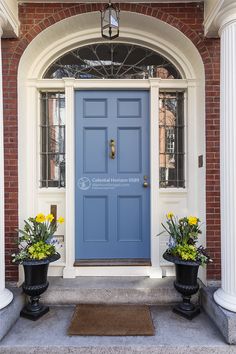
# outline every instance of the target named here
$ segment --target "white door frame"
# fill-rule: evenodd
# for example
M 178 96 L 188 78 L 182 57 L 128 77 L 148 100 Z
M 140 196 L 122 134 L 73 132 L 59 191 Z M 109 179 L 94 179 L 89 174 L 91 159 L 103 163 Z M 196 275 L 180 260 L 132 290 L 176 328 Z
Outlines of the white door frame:
M 135 80 L 79 80 L 66 78 L 59 80 L 31 80 L 28 84 L 29 93 L 31 92 L 31 116 L 39 116 L 39 92 L 44 90 L 61 91 L 65 91 L 66 109 L 66 176 L 65 201 L 65 229 L 64 248 L 65 260 L 52 266 L 55 275 L 62 274 L 66 278 L 73 278 L 77 276 L 88 276 L 86 275 L 101 276 L 109 275 L 118 276 L 126 275 L 135 276 L 148 276 L 157 278 L 161 278 L 163 273 L 161 265 L 160 254 L 160 238 L 155 236 L 160 232 L 159 208 L 159 204 L 161 190 L 159 188 L 159 118 L 159 106 L 158 102 L 160 89 L 165 90 L 186 90 L 189 86 L 193 87 L 197 86 L 195 80 L 165 80 L 161 79 Z M 74 267 L 75 255 L 75 140 L 74 136 L 75 122 L 74 97 L 75 90 L 79 90 L 94 89 L 100 90 L 103 89 L 119 89 L 124 90 L 144 89 L 149 90 L 150 94 L 150 205 L 150 209 L 151 215 L 150 219 L 151 257 L 151 266 L 117 267 Z M 52 194 L 58 191 L 54 189 L 35 188 L 35 184 L 39 179 L 39 165 L 33 173 L 33 182 L 31 182 L 31 208 L 37 212 L 37 197 L 42 194 Z M 34 146 L 33 141 L 38 141 L 38 145 L 31 149 L 31 156 L 32 158 L 32 150 L 34 155 L 39 156 L 40 147 L 39 134 L 36 122 L 31 121 L 29 127 L 31 133 L 28 137 Z M 171 193 L 186 195 L 188 189 L 171 189 Z M 62 188 L 59 193 L 64 193 Z M 61 268 L 59 272 L 55 270 Z
M 63 250 L 65 255 L 60 261 L 53 263 L 50 267 L 50 274 L 71 277 L 79 275 L 145 275 L 155 277 L 161 277 L 163 272 L 168 276 L 168 265 L 164 264 L 159 250 L 165 246 L 165 241 L 155 235 L 160 231 L 160 223 L 172 204 L 184 213 L 197 214 L 203 222 L 205 218 L 205 169 L 198 170 L 197 161 L 199 153 L 205 156 L 204 99 L 204 67 L 200 56 L 196 48 L 189 39 L 173 27 L 159 20 L 144 15 L 127 12 L 123 12 L 122 17 L 122 28 L 120 41 L 142 45 L 154 50 L 169 58 L 182 74 L 183 80 L 166 80 L 160 79 L 138 80 L 108 80 L 40 79 L 48 66 L 57 58 L 66 52 L 81 45 L 101 41 L 98 36 L 100 32 L 94 20 L 98 14 L 91 13 L 74 16 L 59 22 L 43 31 L 32 41 L 23 54 L 19 64 L 18 83 L 19 128 L 18 132 L 19 146 L 19 223 L 22 227 L 23 220 L 41 210 L 40 198 L 46 200 L 48 204 L 59 201 L 60 205 L 65 206 L 65 244 Z M 151 192 L 151 267 L 111 267 L 74 267 L 75 252 L 74 193 L 75 186 L 74 161 L 74 90 L 79 89 L 110 89 L 145 89 L 150 90 L 150 132 Z M 187 150 L 188 156 L 186 163 L 186 171 L 187 188 L 179 190 L 159 190 L 158 151 L 158 93 L 160 89 L 167 90 L 185 89 L 187 94 L 186 117 L 190 118 L 188 122 Z M 66 141 L 71 143 L 66 146 L 67 167 L 66 172 L 67 184 L 65 189 L 39 188 L 39 166 L 38 162 L 39 152 L 39 90 L 65 91 L 66 101 Z

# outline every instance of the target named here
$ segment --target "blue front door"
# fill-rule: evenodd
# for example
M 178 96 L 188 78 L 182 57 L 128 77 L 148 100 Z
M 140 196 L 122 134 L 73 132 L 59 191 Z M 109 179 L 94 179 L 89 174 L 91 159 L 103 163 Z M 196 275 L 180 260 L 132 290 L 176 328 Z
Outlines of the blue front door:
M 150 173 L 149 168 L 149 93 L 145 91 L 76 91 L 75 98 L 76 124 L 75 134 L 76 150 L 76 260 L 88 259 L 115 259 L 150 258 L 150 190 L 148 186 Z

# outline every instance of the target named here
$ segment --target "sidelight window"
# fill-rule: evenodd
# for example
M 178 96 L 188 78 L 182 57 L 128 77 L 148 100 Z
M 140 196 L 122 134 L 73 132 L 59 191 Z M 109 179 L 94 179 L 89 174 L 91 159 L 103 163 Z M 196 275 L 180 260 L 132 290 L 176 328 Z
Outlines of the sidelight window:
M 185 146 L 184 137 L 185 133 L 184 118 L 184 92 L 161 92 L 159 98 L 159 168 L 160 188 L 185 188 Z
M 65 187 L 65 94 L 60 92 L 42 92 L 40 96 L 41 104 L 41 111 L 40 134 L 41 141 L 40 148 L 41 164 L 40 175 L 41 173 L 40 182 L 40 187 Z

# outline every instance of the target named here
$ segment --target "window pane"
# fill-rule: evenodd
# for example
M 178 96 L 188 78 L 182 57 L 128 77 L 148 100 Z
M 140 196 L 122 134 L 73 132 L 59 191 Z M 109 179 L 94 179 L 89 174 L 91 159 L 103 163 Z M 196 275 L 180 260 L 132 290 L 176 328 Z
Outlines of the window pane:
M 185 188 L 184 165 L 185 152 L 184 149 L 184 92 L 167 92 L 165 93 L 161 92 L 159 99 L 159 168 L 160 188 Z
M 65 187 L 65 97 L 64 93 L 52 92 L 41 93 L 41 187 Z
M 147 79 L 151 77 L 158 77 L 164 79 L 181 79 L 181 76 L 177 68 L 167 59 L 160 54 L 148 48 L 132 44 L 118 43 L 97 43 L 74 49 L 65 54 L 54 62 L 47 70 L 43 78 L 55 78 L 72 77 L 78 79 L 99 79 L 103 78 L 110 79 Z

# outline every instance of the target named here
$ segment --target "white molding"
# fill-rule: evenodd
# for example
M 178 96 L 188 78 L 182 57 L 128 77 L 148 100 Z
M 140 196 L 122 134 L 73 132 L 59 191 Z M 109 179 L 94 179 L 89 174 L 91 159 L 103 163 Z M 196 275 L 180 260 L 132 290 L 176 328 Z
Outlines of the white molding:
M 74 98 L 74 79 L 65 79 L 65 95 L 66 103 L 65 101 L 66 113 L 66 179 L 66 198 L 65 202 L 66 206 L 66 214 L 65 219 L 66 223 L 65 238 L 65 252 L 66 266 L 63 271 L 63 276 L 73 278 L 75 277 L 75 269 L 73 268 L 75 259 L 75 121 Z
M 225 0 L 215 0 L 213 7 L 211 9 L 208 14 L 204 19 L 203 25 L 204 27 L 204 34 L 208 37 L 218 37 L 218 32 L 216 27 L 215 29 L 214 22 L 216 17 L 219 11 Z M 206 7 L 206 2 L 205 5 Z
M 0 10 L 4 15 L 6 19 L 6 23 L 3 28 L 3 37 L 6 38 L 12 38 L 18 37 L 19 33 L 19 29 L 20 23 L 18 17 L 18 11 L 15 12 L 17 13 L 13 13 L 13 12 L 6 1 L 7 0 L 1 0 L 0 3 Z M 18 9 L 17 5 L 16 8 L 17 9 Z
M 45 190 L 39 191 L 37 183 L 37 167 L 33 160 L 37 160 L 35 144 L 37 126 L 36 121 L 38 114 L 38 90 L 65 90 L 66 102 L 66 147 L 67 161 L 66 178 L 67 184 L 65 189 L 55 190 L 62 196 L 65 192 L 65 204 L 66 208 L 65 223 L 66 230 L 65 235 L 65 267 L 62 274 L 66 278 L 72 278 L 78 275 L 145 275 L 159 278 L 163 274 L 169 275 L 174 270 L 167 264 L 160 265 L 159 238 L 154 237 L 159 231 L 160 223 L 159 216 L 161 208 L 159 197 L 165 195 L 172 196 L 176 199 L 185 200 L 188 194 L 188 190 L 158 190 L 158 136 L 159 132 L 158 111 L 158 89 L 172 90 L 191 88 L 193 95 L 200 97 L 199 90 L 204 93 L 204 70 L 202 61 L 199 54 L 194 46 L 185 36 L 175 29 L 161 21 L 152 19 L 144 15 L 129 13 L 126 19 L 133 28 L 125 27 L 120 41 L 140 44 L 159 51 L 176 64 L 185 79 L 181 80 L 164 80 L 160 79 L 140 80 L 85 80 L 63 79 L 53 80 L 41 78 L 48 65 L 65 52 L 77 46 L 93 43 L 98 39 L 99 31 L 95 28 L 86 28 L 94 17 L 90 14 L 77 15 L 51 26 L 36 37 L 27 48 L 23 54 L 19 64 L 18 84 L 19 124 L 19 178 L 20 182 L 19 191 L 20 195 L 19 202 L 19 219 L 21 223 L 23 218 L 30 216 L 36 205 L 32 202 L 37 196 L 51 195 L 51 190 Z M 151 143 L 152 147 L 151 154 L 151 233 L 151 253 L 152 267 L 74 267 L 75 252 L 74 194 L 75 190 L 74 159 L 74 89 L 113 89 L 145 89 L 150 90 L 151 111 L 150 115 Z M 204 120 L 204 115 L 199 115 L 193 110 L 190 118 L 197 122 Z M 54 266 L 53 274 L 61 275 L 62 263 Z M 86 26 L 73 33 L 73 28 L 79 26 Z M 193 135 L 192 144 L 197 144 L 197 137 Z M 184 47 L 180 45 L 181 41 L 185 43 Z M 25 151 L 26 146 L 33 147 Z M 68 34 L 69 26 L 72 32 Z M 199 106 L 202 101 L 198 99 Z M 201 180 L 203 186 L 205 181 Z M 66 33 L 62 37 L 61 33 Z M 188 104 L 192 104 L 191 99 Z
M 218 14 L 215 20 L 215 23 L 218 29 L 218 32 L 220 36 L 225 27 L 236 22 L 236 4 L 235 2 L 228 5 L 229 6 L 222 7 L 221 11 Z
M 151 81 L 150 98 L 150 186 L 151 190 L 150 197 L 150 211 L 151 249 L 151 262 L 152 264 L 150 277 L 155 278 L 162 278 L 162 271 L 160 266 L 160 262 L 159 243 L 160 239 L 157 235 L 159 231 L 160 220 L 158 216 L 159 214 L 159 200 L 158 196 L 159 186 L 159 86 L 157 80 L 156 85 L 154 80 Z
M 147 80 L 137 79 L 117 79 L 113 80 L 111 79 L 107 80 L 101 79 L 75 79 L 73 85 L 75 89 L 83 88 L 84 89 L 96 89 L 104 86 L 106 89 L 123 88 L 125 87 L 129 89 L 150 89 L 151 86 L 158 85 L 162 89 L 170 89 L 175 90 L 180 89 L 184 89 L 191 86 L 195 87 L 198 86 L 198 80 L 194 79 L 169 79 L 151 78 Z M 27 86 L 36 88 L 42 90 L 59 90 L 63 91 L 65 86 L 65 81 L 67 78 L 62 79 L 27 79 Z
M 136 44 L 146 47 L 161 54 L 176 66 L 182 77 L 190 79 L 195 79 L 193 66 L 188 57 L 184 57 L 177 46 L 173 43 L 170 44 L 166 38 L 158 37 L 158 32 L 154 35 L 151 34 L 139 29 L 132 30 L 129 28 L 123 26 L 119 38 L 113 42 Z M 79 36 L 80 40 L 78 45 L 78 33 L 72 33 L 67 36 L 61 37 L 40 53 L 39 53 L 29 73 L 30 76 L 38 78 L 43 76 L 46 69 L 59 57 L 69 51 L 81 46 L 81 47 L 88 44 L 99 43 L 105 42 L 101 38 L 97 38 L 98 33 L 100 33 L 100 28 L 92 28 L 88 30 L 81 31 Z M 189 41 L 187 37 L 185 37 L 185 42 Z M 44 31 L 47 32 L 48 28 Z M 132 13 L 129 13 L 130 16 Z

